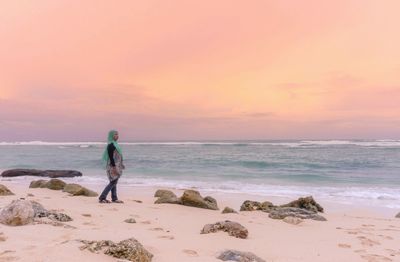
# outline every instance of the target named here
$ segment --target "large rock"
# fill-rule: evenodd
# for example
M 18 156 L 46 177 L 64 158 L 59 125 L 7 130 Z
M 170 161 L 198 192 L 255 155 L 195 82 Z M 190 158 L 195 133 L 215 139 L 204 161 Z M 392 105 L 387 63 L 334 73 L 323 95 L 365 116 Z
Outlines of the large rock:
M 213 198 L 209 196 L 203 198 L 198 191 L 192 190 L 185 190 L 181 198 L 183 205 L 201 208 L 216 210 L 218 210 L 217 201 Z
M 31 181 L 29 188 L 44 188 L 46 184 L 49 181 L 45 180 L 34 180 L 36 181 Z
M 222 252 L 221 253 L 217 258 L 223 261 L 228 261 L 247 262 L 267 262 L 254 254 L 250 252 L 243 252 L 235 250 L 226 250 Z
M 26 169 L 10 169 L 12 170 L 7 170 L 3 172 L 2 172 L 1 176 L 4 177 L 28 176 L 51 177 L 49 178 L 70 177 L 82 176 L 82 173 L 78 171 L 74 170 L 46 170 Z
M 82 250 L 86 249 L 92 252 L 96 252 L 102 251 L 106 254 L 112 256 L 116 258 L 123 259 L 130 261 L 139 262 L 151 262 L 153 255 L 144 248 L 135 238 L 130 238 L 116 243 L 108 240 L 98 241 L 90 241 L 82 240 L 81 242 L 85 244 L 81 248 Z
M 180 199 L 172 192 L 173 191 L 160 189 L 156 191 L 154 196 L 159 198 L 155 201 L 155 204 L 169 203 L 170 204 L 183 204 L 181 199 Z
M 0 213 L 0 223 L 11 226 L 19 226 L 28 224 L 32 223 L 35 215 L 35 212 L 32 206 L 32 205 L 31 201 L 25 200 L 14 200 L 8 205 L 4 208 L 2 210 Z
M 201 235 L 202 234 L 214 233 L 218 231 L 222 231 L 226 232 L 230 235 L 239 238 L 245 239 L 248 235 L 248 230 L 239 223 L 227 220 L 225 221 L 218 222 L 214 224 L 209 224 L 205 225 L 201 231 Z
M 54 179 L 50 179 L 45 185 L 46 188 L 54 190 L 61 190 L 65 187 L 66 183 L 63 181 L 59 179 L 55 178 Z
M 324 210 L 313 198 L 312 196 L 307 196 L 309 197 L 300 198 L 297 200 L 296 200 L 284 205 L 281 205 L 281 207 L 291 207 L 300 208 L 315 212 L 323 212 Z
M 14 193 L 13 193 L 5 186 L 0 184 L 0 196 L 14 195 Z
M 32 207 L 34 211 L 34 217 L 47 217 L 48 214 L 48 210 L 44 208 L 41 204 L 35 201 L 30 201 L 32 205 Z
M 78 184 L 74 184 L 73 183 L 69 184 L 66 184 L 63 189 L 63 191 L 71 194 L 74 196 L 81 196 L 94 197 L 98 196 L 98 193 L 97 193 L 82 186 Z
M 310 219 L 320 221 L 325 221 L 327 220 L 323 216 L 319 215 L 315 212 L 300 208 L 286 207 L 280 207 L 273 210 L 270 212 L 269 217 L 275 219 L 283 219 L 286 217 L 295 217 L 303 219 Z
M 50 179 L 49 181 L 43 180 L 39 180 L 33 181 L 31 182 L 29 187 L 32 188 L 46 188 L 54 190 L 61 190 L 65 187 L 66 183 L 63 181 L 59 179 L 53 178 L 55 179 Z
M 400 218 L 400 212 L 394 217 L 399 218 Z
M 266 212 L 268 212 L 275 208 L 275 207 L 271 202 L 267 201 L 261 203 L 257 201 L 253 201 L 247 200 L 241 205 L 240 211 L 253 211 L 260 210 Z

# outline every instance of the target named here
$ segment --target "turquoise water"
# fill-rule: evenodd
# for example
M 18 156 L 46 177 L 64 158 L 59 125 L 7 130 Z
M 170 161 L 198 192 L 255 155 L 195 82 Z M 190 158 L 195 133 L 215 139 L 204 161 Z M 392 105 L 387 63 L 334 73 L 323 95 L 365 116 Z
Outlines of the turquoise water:
M 226 192 L 242 192 L 261 195 L 292 196 L 312 195 L 342 201 L 357 200 L 376 201 L 389 207 L 400 207 L 400 140 L 379 140 L 367 141 L 363 140 L 339 141 L 330 140 L 328 141 L 241 141 L 120 143 L 124 153 L 126 169 L 121 183 L 126 185 L 145 186 L 169 186 L 182 188 L 194 186 L 203 190 L 210 190 Z M 74 179 L 88 183 L 105 183 L 106 177 L 100 158 L 104 147 L 104 143 L 47 143 L 43 142 L 9 143 L 2 142 L 0 146 L 0 170 L 15 168 L 59 169 L 74 169 L 83 172 L 84 177 Z M 15 178 L 21 180 L 30 178 Z

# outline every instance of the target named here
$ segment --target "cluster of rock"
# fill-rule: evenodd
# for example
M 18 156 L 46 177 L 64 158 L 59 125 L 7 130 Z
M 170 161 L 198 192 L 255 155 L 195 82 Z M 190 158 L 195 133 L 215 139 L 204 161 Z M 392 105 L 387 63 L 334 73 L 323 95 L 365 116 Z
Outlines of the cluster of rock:
M 0 215 L 0 223 L 11 226 L 18 226 L 30 224 L 37 222 L 37 219 L 43 218 L 47 218 L 53 221 L 62 222 L 67 222 L 72 221 L 71 217 L 63 213 L 49 211 L 44 208 L 41 204 L 35 201 L 32 201 L 21 199 L 15 200 L 1 210 Z
M 153 255 L 143 247 L 141 243 L 134 238 L 128 238 L 130 239 L 123 240 L 117 243 L 115 243 L 109 240 L 96 241 L 92 241 L 82 240 L 80 241 L 84 244 L 81 248 L 82 251 L 86 249 L 92 252 L 97 253 L 101 251 L 105 254 L 116 258 L 123 259 L 130 261 L 139 262 L 151 262 Z
M 14 193 L 9 190 L 6 186 L 0 184 L 0 196 L 14 195 Z
M 159 198 L 155 202 L 155 204 L 160 204 L 164 203 L 173 204 L 177 204 L 201 208 L 215 210 L 219 210 L 217 202 L 213 197 L 207 196 L 203 198 L 198 191 L 192 190 L 185 190 L 182 196 L 178 198 L 172 191 L 168 190 L 157 190 L 154 196 Z
M 309 197 L 300 198 L 287 204 L 279 206 L 275 206 L 270 202 L 266 201 L 261 203 L 260 202 L 247 200 L 241 205 L 240 211 L 253 211 L 258 210 L 269 213 L 269 217 L 273 219 L 283 219 L 287 217 L 293 217 L 303 219 L 310 219 L 320 221 L 325 221 L 327 219 L 317 213 L 325 211 L 324 210 L 321 205 L 320 205 L 314 200 L 312 196 L 307 196 Z
M 26 169 L 11 169 L 9 170 L 3 171 L 1 174 L 2 177 L 6 177 L 27 176 L 31 176 L 48 177 L 52 178 L 67 177 L 71 177 L 82 176 L 82 173 L 78 171 L 72 170 L 46 170 Z
M 225 250 L 218 255 L 217 258 L 223 261 L 227 261 L 246 262 L 267 262 L 254 254 L 250 252 L 243 252 L 235 250 Z
M 73 184 L 75 183 L 68 184 L 63 181 L 59 179 L 53 178 L 55 179 L 50 179 L 49 181 L 45 180 L 36 180 L 31 182 L 29 187 L 32 188 L 46 188 L 54 190 L 62 190 L 65 192 L 69 193 L 74 196 L 82 196 L 95 197 L 99 195 L 97 193 L 82 186 L 78 184 Z
M 231 236 L 244 239 L 248 237 L 248 230 L 239 223 L 227 220 L 225 221 L 218 222 L 214 224 L 209 224 L 205 225 L 201 231 L 201 235 L 202 234 L 214 233 L 220 231 L 226 232 Z

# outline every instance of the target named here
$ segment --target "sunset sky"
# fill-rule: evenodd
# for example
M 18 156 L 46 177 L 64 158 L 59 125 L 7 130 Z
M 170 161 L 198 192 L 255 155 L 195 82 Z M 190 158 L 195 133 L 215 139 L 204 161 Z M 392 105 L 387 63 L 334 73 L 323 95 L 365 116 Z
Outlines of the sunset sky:
M 400 0 L 343 0 L 322 1 L 318 0 L 279 1 L 265 0 L 241 1 L 224 0 L 212 1 L 170 0 L 120 1 L 0 1 L 0 141 L 103 141 L 109 129 L 119 129 L 123 141 L 148 140 L 274 139 L 400 139 Z

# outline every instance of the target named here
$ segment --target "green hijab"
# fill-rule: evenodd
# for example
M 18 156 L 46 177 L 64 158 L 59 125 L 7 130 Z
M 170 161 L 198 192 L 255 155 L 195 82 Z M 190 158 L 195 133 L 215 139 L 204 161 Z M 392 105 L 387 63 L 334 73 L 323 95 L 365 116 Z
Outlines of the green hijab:
M 111 130 L 110 132 L 109 130 L 108 136 L 106 148 L 105 148 L 102 159 L 105 164 L 107 163 L 109 159 L 108 152 L 107 148 L 109 144 L 113 143 L 115 147 L 119 154 L 122 156 L 122 151 L 118 143 L 114 139 L 114 134 L 118 132 L 115 130 Z

